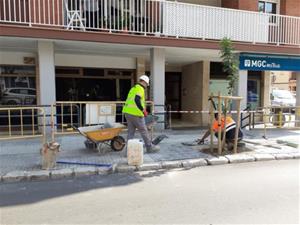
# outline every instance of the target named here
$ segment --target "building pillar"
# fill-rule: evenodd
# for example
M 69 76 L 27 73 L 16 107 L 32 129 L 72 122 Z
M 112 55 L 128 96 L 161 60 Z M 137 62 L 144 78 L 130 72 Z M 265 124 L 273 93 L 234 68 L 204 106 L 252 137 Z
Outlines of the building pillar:
M 39 104 L 42 105 L 50 105 L 55 103 L 56 99 L 55 78 L 55 74 L 54 53 L 54 46 L 53 42 L 43 41 L 38 41 L 38 50 L 39 72 L 39 80 L 38 87 L 40 96 L 40 100 Z
M 142 75 L 144 75 L 146 70 L 146 61 L 144 57 L 139 57 L 137 58 L 136 59 L 136 76 L 134 81 L 137 82 L 139 77 Z
M 264 107 L 269 107 L 270 105 L 270 100 L 271 82 L 271 71 L 263 71 L 262 73 L 263 75 L 262 80 L 261 91 L 262 89 L 261 100 L 261 106 Z
M 204 110 L 204 111 L 208 110 L 209 106 L 208 102 L 209 90 L 210 68 L 210 61 L 203 61 L 195 63 L 183 67 L 182 76 L 182 111 L 200 111 Z M 207 114 L 203 113 L 197 114 L 192 114 L 187 113 L 182 115 L 182 120 L 183 120 L 195 126 L 207 126 L 209 118 Z
M 234 91 L 234 96 L 244 97 L 243 98 L 243 100 L 241 102 L 241 110 L 244 110 L 247 106 L 247 91 L 248 75 L 248 71 L 246 70 L 239 70 L 238 79 L 238 81 L 236 87 Z M 234 105 L 234 109 L 236 109 L 235 103 Z
M 151 96 L 154 102 L 155 107 L 155 111 L 162 112 L 164 112 L 165 100 L 165 50 L 160 48 L 154 48 L 150 50 L 150 55 L 151 63 L 150 67 L 151 77 L 150 76 L 151 82 L 150 81 L 151 90 Z M 164 129 L 164 117 L 164 113 L 158 114 L 159 118 L 160 116 L 159 122 L 163 122 L 158 124 L 158 128 Z
M 38 91 L 39 95 L 39 105 L 44 105 L 46 115 L 51 115 L 51 109 L 50 105 L 55 104 L 56 99 L 55 76 L 54 52 L 54 46 L 53 42 L 47 41 L 38 41 L 38 54 L 39 70 L 37 86 Z M 46 126 L 46 140 L 49 140 L 51 135 L 51 128 Z M 51 118 L 46 116 L 46 124 L 51 124 Z M 52 122 L 56 123 L 55 121 Z
M 297 72 L 296 75 L 296 106 L 299 107 L 300 107 L 300 72 Z M 300 113 L 300 108 L 297 108 L 295 115 L 296 113 L 296 121 L 299 121 L 299 122 L 296 122 L 295 125 L 296 127 L 300 127 Z
M 209 111 L 209 103 L 208 99 L 210 94 L 209 91 L 210 72 L 210 61 L 203 61 L 202 64 L 202 76 L 201 95 L 201 102 L 200 106 L 202 111 Z M 202 113 L 201 116 L 201 125 L 204 126 L 208 126 L 209 120 L 209 115 L 204 113 Z

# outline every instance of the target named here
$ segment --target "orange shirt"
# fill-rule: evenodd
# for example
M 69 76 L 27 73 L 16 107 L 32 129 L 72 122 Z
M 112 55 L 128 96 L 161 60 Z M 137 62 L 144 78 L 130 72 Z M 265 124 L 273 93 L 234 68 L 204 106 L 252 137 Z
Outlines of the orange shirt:
M 235 125 L 235 121 L 229 116 L 226 116 L 226 128 L 231 127 L 233 126 L 231 125 Z M 212 127 L 214 131 L 214 132 L 218 132 L 218 120 L 215 119 L 213 123 Z M 221 118 L 221 129 L 223 132 L 225 123 L 224 117 L 223 115 Z

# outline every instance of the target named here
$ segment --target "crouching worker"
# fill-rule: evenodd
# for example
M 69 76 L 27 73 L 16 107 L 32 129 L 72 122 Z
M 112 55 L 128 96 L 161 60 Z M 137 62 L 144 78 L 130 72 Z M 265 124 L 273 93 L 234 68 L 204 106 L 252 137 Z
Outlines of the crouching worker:
M 224 130 L 225 123 L 225 118 L 222 114 L 221 119 L 221 125 L 220 123 L 221 129 L 221 137 L 223 140 L 223 135 L 224 131 L 225 129 L 226 130 L 225 141 L 227 145 L 229 150 L 231 150 L 233 147 L 235 137 L 236 125 L 235 121 L 230 116 L 226 116 L 226 127 Z M 216 137 L 218 138 L 218 126 L 219 128 L 218 119 L 218 113 L 215 113 L 215 118 L 212 125 L 213 132 L 214 132 Z M 205 139 L 210 135 L 210 128 L 203 136 L 202 138 L 198 139 L 197 140 L 198 144 L 203 144 Z M 242 140 L 243 136 L 241 129 L 239 129 L 238 136 L 238 142 Z
M 149 76 L 144 75 L 139 78 L 139 82 L 134 86 L 130 89 L 122 112 L 124 113 L 127 121 L 128 131 L 128 140 L 133 139 L 136 129 L 140 132 L 145 144 L 147 153 L 150 153 L 159 151 L 159 146 L 153 145 L 150 139 L 148 131 L 146 126 L 144 116 L 145 118 L 148 114 L 146 110 L 145 97 L 145 90 L 149 84 Z

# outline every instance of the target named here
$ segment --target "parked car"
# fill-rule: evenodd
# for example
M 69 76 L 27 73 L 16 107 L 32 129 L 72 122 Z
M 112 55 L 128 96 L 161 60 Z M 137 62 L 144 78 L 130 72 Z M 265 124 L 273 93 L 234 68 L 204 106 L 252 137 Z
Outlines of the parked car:
M 295 107 L 296 105 L 296 100 L 295 98 L 290 91 L 284 90 L 273 90 L 271 94 L 271 102 L 272 106 L 276 106 L 291 107 Z
M 32 88 L 8 88 L 3 91 L 0 101 L 2 105 L 32 105 L 36 104 L 36 89 Z

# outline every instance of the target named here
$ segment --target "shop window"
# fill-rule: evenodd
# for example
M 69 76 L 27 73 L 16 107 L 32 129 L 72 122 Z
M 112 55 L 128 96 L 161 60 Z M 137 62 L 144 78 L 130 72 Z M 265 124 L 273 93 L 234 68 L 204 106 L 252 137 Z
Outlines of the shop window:
M 20 66 L 10 65 L 8 66 L 4 65 L 0 67 L 0 105 L 36 105 L 36 91 L 35 70 L 35 66 Z
M 84 68 L 83 70 L 83 74 L 84 76 L 88 76 L 103 77 L 104 75 L 104 69 L 94 68 Z
M 220 62 L 211 62 L 210 65 L 210 77 L 213 79 L 226 79 L 227 75 L 227 73 L 223 71 L 223 64 Z
M 258 80 L 248 80 L 247 85 L 247 103 L 250 107 L 251 111 L 252 110 L 258 109 L 256 108 L 260 106 L 260 81 Z
M 122 101 L 126 101 L 127 96 L 129 91 L 131 88 L 131 80 L 129 79 L 121 79 L 119 80 L 120 84 L 119 82 L 120 86 L 119 84 L 120 88 L 120 100 Z
M 2 65 L 4 66 L 0 66 L 0 75 L 35 75 L 35 66 L 22 66 L 6 65 Z
M 75 68 L 69 67 L 71 68 L 65 67 L 67 68 L 61 67 L 56 67 L 55 70 L 56 75 L 80 75 L 80 68 Z

